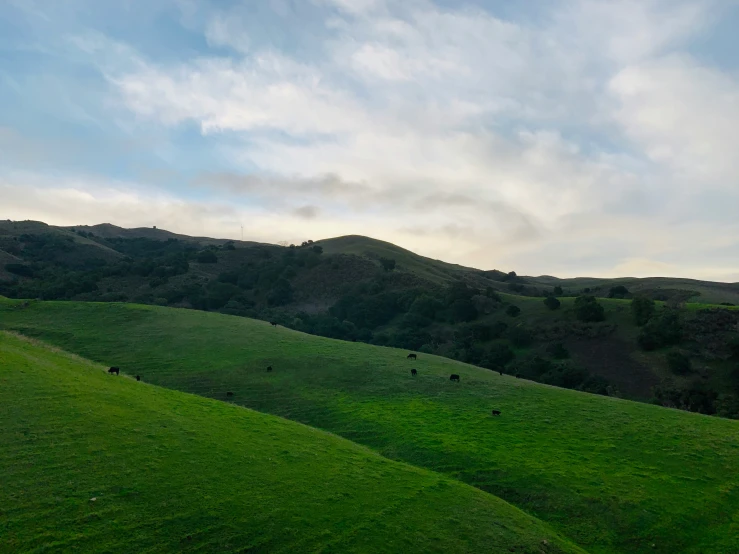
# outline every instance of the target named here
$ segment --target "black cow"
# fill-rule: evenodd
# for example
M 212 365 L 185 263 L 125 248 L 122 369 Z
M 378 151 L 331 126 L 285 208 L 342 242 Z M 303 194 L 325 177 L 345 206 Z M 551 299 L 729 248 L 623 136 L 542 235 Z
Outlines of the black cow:
M 515 374 L 515 378 L 518 378 L 516 379 L 520 378 L 520 374 L 516 373 L 518 374 Z
M 114 374 L 119 375 L 120 369 L 117 367 L 111 367 L 108 369 L 108 373 L 110 374 Z
M 410 353 L 407 357 L 407 359 L 411 359 L 416 360 L 417 358 L 417 354 L 413 353 Z
M 492 414 L 493 416 L 497 416 L 501 415 L 501 411 L 497 410 L 492 410 Z
M 411 374 L 412 376 L 416 376 L 417 374 L 417 370 L 415 369 L 411 369 Z
M 450 377 L 450 381 L 455 381 L 460 382 L 460 376 L 456 374 L 452 374 Z
M 136 375 L 136 380 L 138 381 L 142 380 L 141 379 L 139 375 Z
M 273 370 L 272 366 L 269 366 L 266 368 L 267 372 L 271 372 Z
M 503 372 L 501 371 L 499 371 L 500 376 L 504 375 L 503 374 Z
M 233 392 L 229 391 L 225 394 L 227 394 L 227 397 L 233 397 Z
M 276 327 L 278 324 L 277 322 L 271 321 L 270 323 L 271 325 Z

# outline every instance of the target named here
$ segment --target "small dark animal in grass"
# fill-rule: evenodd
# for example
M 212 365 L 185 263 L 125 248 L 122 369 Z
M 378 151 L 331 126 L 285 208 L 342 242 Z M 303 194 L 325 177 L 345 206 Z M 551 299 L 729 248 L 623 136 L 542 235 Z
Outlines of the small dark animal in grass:
M 417 374 L 417 370 L 415 369 L 411 369 L 411 374 L 412 376 L 416 376 Z
M 110 374 L 114 374 L 119 375 L 120 369 L 117 367 L 111 367 L 108 369 L 108 373 Z
M 500 376 L 504 375 L 503 374 L 503 372 L 501 371 L 499 371 Z
M 227 397 L 233 397 L 233 392 L 229 391 L 225 394 L 227 394 Z
M 516 379 L 520 378 L 520 374 L 516 373 L 518 374 L 515 374 L 515 378 L 518 378 Z
M 411 359 L 415 360 L 417 359 L 417 355 L 414 353 L 410 353 L 412 354 L 408 354 L 407 359 Z
M 271 321 L 270 323 L 271 325 L 276 327 L 278 324 L 277 322 Z
M 497 410 L 492 410 L 492 414 L 493 416 L 497 416 L 501 415 L 501 411 Z
M 456 374 L 452 374 L 450 377 L 450 381 L 455 381 L 460 382 L 460 376 Z
M 139 375 L 136 375 L 136 380 L 138 381 L 142 380 L 141 379 Z
M 267 372 L 271 372 L 273 370 L 272 366 L 269 366 L 266 368 Z

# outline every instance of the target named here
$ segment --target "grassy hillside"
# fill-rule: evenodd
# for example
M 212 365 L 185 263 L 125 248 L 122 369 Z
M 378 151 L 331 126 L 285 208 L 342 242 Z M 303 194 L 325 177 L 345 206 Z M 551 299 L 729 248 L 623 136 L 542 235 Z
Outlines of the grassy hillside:
M 355 235 L 334 238 L 317 241 L 327 254 L 349 254 L 361 256 L 374 260 L 382 258 L 392 259 L 396 261 L 398 271 L 406 271 L 431 282 L 439 284 L 464 277 L 466 273 L 473 274 L 480 273 L 476 270 L 424 257 L 390 243 L 367 237 Z
M 582 552 L 534 519 L 492 496 L 439 475 L 385 459 L 343 439 L 292 422 L 226 404 L 106 374 L 101 366 L 0 332 L 0 552 L 314 552 Z
M 196 243 L 202 245 L 222 245 L 230 242 L 244 247 L 260 245 L 261 243 L 250 241 L 241 241 L 229 239 L 221 239 L 206 237 L 194 237 L 175 233 L 155 227 L 135 228 L 128 229 L 106 223 L 90 226 L 84 225 L 60 228 L 74 232 L 84 231 L 82 232 L 91 233 L 95 236 L 107 239 L 116 238 L 133 239 L 142 238 L 162 241 L 173 240 L 178 240 Z
M 634 294 L 641 294 L 656 298 L 675 298 L 708 304 L 732 303 L 739 306 L 739 283 L 723 283 L 690 279 L 657 277 L 643 278 L 633 278 L 623 277 L 607 279 L 601 278 L 579 278 L 563 279 L 547 276 L 527 277 L 530 282 L 537 285 L 550 287 L 559 286 L 572 291 L 580 291 L 586 288 L 598 296 L 606 296 L 610 288 L 617 285 L 623 285 Z
M 739 541 L 739 422 L 710 417 L 541 385 L 421 353 L 417 362 L 406 360 L 404 351 L 314 337 L 261 322 L 209 313 L 117 304 L 39 302 L 26 305 L 6 300 L 0 309 L 0 324 L 108 365 L 118 365 L 129 374 L 141 374 L 147 382 L 223 400 L 227 391 L 234 391 L 233 402 L 319 427 L 373 448 L 388 457 L 452 476 L 500 497 L 544 521 L 590 552 L 654 552 L 677 553 L 736 552 Z M 449 382 L 450 373 L 461 374 L 461 383 Z M 500 409 L 503 416 L 492 418 L 490 409 Z M 410 377 L 410 367 L 419 369 L 417 378 Z
M 0 296 L 54 300 L 129 302 L 192 308 L 273 321 L 315 335 L 418 350 L 514 374 L 518 373 L 544 383 L 684 408 L 702 413 L 739 418 L 739 351 L 732 346 L 739 318 L 713 306 L 683 305 L 685 299 L 733 299 L 735 285 L 670 279 L 630 280 L 524 278 L 496 271 L 484 272 L 425 258 L 391 244 L 359 236 L 350 236 L 287 247 L 189 237 L 154 228 L 124 229 L 107 224 L 90 227 L 56 228 L 37 222 L 0 222 Z M 630 314 L 629 300 L 635 293 L 662 299 L 679 310 L 680 327 L 677 338 L 648 351 L 638 342 L 642 332 Z M 621 283 L 626 300 L 600 298 L 606 322 L 582 323 L 573 310 L 574 297 L 585 290 L 598 297 L 608 296 L 614 283 Z M 562 309 L 545 309 L 544 296 L 557 294 Z M 681 357 L 689 367 L 677 374 L 667 357 Z M 395 270 L 384 271 L 382 258 L 395 260 Z M 507 314 L 513 308 L 521 309 L 517 317 Z

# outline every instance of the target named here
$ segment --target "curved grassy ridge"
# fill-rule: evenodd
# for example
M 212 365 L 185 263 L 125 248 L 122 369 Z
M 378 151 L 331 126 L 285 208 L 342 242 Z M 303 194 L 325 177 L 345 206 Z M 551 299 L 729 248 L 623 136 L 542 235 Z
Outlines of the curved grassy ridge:
M 406 352 L 309 336 L 261 322 L 201 312 L 119 304 L 35 303 L 21 309 L 6 302 L 0 324 L 44 339 L 97 361 L 121 366 L 129 374 L 141 373 L 146 381 L 223 400 L 227 390 L 235 392 L 234 402 L 332 431 L 396 459 L 453 476 L 515 504 L 592 552 L 739 552 L 739 422 L 731 421 L 539 385 L 433 356 L 420 355 L 418 361 L 405 360 Z M 461 383 L 449 383 L 449 373 L 461 374 Z M 503 416 L 491 418 L 490 409 L 501 409 Z M 410 377 L 410 367 L 418 368 L 418 377 Z
M 113 552 L 171 552 L 175 551 L 224 552 L 584 552 L 556 536 L 547 526 L 491 495 L 434 473 L 387 460 L 344 439 L 289 421 L 215 401 L 106 374 L 100 366 L 5 333 L 0 336 L 0 552 L 60 551 Z

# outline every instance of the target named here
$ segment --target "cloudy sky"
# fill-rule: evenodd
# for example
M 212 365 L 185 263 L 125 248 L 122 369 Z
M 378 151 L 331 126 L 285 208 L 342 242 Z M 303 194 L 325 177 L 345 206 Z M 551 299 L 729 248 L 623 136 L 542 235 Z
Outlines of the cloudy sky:
M 240 238 L 278 243 L 359 233 L 387 240 L 429 256 L 482 268 L 564 276 L 668 275 L 739 282 L 739 18 L 739 0 L 396 0 L 0 0 L 0 219 L 38 219 L 54 224 L 112 223 L 126 227 L 155 225 L 178 232 Z

